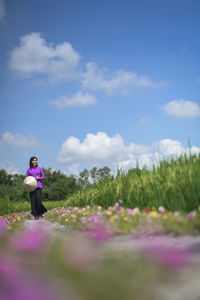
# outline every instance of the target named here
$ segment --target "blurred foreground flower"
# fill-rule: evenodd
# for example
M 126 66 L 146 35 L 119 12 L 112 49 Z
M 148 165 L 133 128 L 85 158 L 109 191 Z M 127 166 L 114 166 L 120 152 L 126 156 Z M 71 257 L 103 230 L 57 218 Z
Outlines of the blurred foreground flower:
M 30 228 L 26 228 L 21 232 L 14 235 L 10 237 L 10 244 L 15 250 L 22 251 L 37 252 L 45 248 L 49 239 L 51 235 L 48 229 L 44 227 L 41 223 L 36 223 Z
M 187 218 L 189 219 L 193 219 L 191 218 L 195 217 L 196 213 L 195 211 L 191 211 L 191 212 L 187 214 Z
M 4 220 L 0 218 L 0 236 L 3 236 L 7 230 L 7 226 Z
M 53 300 L 57 299 L 61 300 L 68 299 L 68 295 L 62 293 L 56 285 L 52 285 L 48 280 L 48 278 L 42 278 L 38 273 L 37 277 L 36 277 L 29 273 L 27 273 L 25 266 L 20 263 L 16 258 L 7 256 L 5 253 L 0 252 L 0 299 L 5 300 L 36 300 L 34 299 L 41 300 Z
M 62 247 L 61 253 L 63 258 L 65 262 L 75 268 L 80 270 L 85 269 L 94 263 L 96 259 L 96 249 L 94 243 L 83 233 L 79 233 L 81 234 L 77 234 L 69 239 L 68 241 L 65 241 Z
M 140 248 L 143 252 L 145 254 L 155 262 L 159 263 L 160 264 L 173 269 L 177 269 L 182 268 L 192 263 L 193 254 L 195 253 L 195 249 L 193 246 L 189 245 L 182 246 L 174 245 L 173 246 L 172 241 L 163 240 L 163 238 L 162 238 L 158 240 L 154 240 L 141 238 L 139 241 Z
M 164 213 L 165 212 L 165 208 L 162 206 L 161 205 L 158 209 L 159 212 L 163 212 Z
M 14 259 L 9 258 L 7 255 L 2 252 L 0 252 L 0 273 L 1 283 L 5 281 L 15 280 L 15 279 L 20 273 L 20 266 L 16 263 Z
M 101 222 L 102 223 L 97 223 L 89 225 L 85 228 L 85 229 L 87 233 L 89 238 L 96 242 L 101 242 L 106 240 L 110 238 L 112 235 L 113 234 L 111 225 L 110 224 Z

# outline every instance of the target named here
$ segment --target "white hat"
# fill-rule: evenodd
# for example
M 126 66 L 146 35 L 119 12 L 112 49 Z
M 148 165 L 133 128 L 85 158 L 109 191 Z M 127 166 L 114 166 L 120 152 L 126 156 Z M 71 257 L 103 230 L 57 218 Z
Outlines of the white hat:
M 24 186 L 27 191 L 30 192 L 34 191 L 37 187 L 37 179 L 36 181 L 35 177 L 31 176 L 27 176 L 24 180 Z

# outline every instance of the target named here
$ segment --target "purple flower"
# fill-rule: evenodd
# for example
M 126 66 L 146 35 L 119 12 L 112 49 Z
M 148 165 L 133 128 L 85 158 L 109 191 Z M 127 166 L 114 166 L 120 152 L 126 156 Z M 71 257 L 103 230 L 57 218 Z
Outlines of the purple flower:
M 175 217 L 178 217 L 179 216 L 179 212 L 177 211 L 175 211 L 174 214 Z
M 99 223 L 94 225 L 86 227 L 86 231 L 88 234 L 90 239 L 91 239 L 96 242 L 101 242 L 107 240 L 110 236 L 111 235 L 110 233 L 107 225 L 103 223 Z
M 161 205 L 158 209 L 159 212 L 165 212 L 165 208 L 162 206 Z
M 144 240 L 140 245 L 142 251 L 154 261 L 162 265 L 175 269 L 181 268 L 189 264 L 190 260 L 195 249 L 191 246 L 185 246 L 183 247 L 170 244 L 169 242 L 167 243 L 163 241 L 157 242 L 159 241 L 150 241 Z
M 49 282 L 48 282 L 39 276 L 39 278 L 34 277 L 30 274 L 23 271 L 20 275 L 17 276 L 11 280 L 4 282 L 4 284 L 1 283 L 0 295 L 0 299 L 13 300 L 28 300 L 26 299 L 32 300 L 36 300 L 34 299 L 41 300 L 49 300 L 60 299 L 61 293 L 56 286 L 54 286 Z M 64 295 L 67 297 L 64 299 L 68 298 L 68 295 Z
M 131 208 L 127 208 L 127 212 L 130 214 L 133 214 L 133 212 Z
M 84 225 L 87 221 L 87 218 L 83 217 L 82 216 L 81 221 Z
M 192 219 L 196 214 L 196 213 L 197 212 L 193 211 L 189 213 L 188 212 L 187 217 L 188 219 Z
M 50 232 L 45 228 L 41 226 L 36 225 L 31 228 L 17 234 L 11 237 L 10 242 L 11 246 L 15 249 L 19 251 L 22 251 L 35 252 L 39 251 L 45 247 L 49 237 L 50 237 Z
M 117 201 L 121 204 L 123 203 L 123 200 L 122 201 L 121 199 Z
M 7 226 L 4 220 L 2 219 L 0 219 L 0 236 L 4 235 L 4 234 L 7 230 Z
M 0 252 L 0 276 L 1 280 L 5 281 L 9 281 L 13 279 L 13 280 L 19 275 L 20 269 L 20 268 L 13 259 L 11 259 L 7 256 L 4 254 Z
M 91 219 L 95 222 L 93 223 L 98 224 L 98 220 L 99 221 L 97 216 L 91 216 Z
M 96 249 L 94 244 L 87 236 L 82 233 L 71 237 L 68 242 L 64 242 L 63 247 L 62 245 L 61 252 L 63 257 L 65 261 L 75 268 L 81 270 L 86 268 L 95 262 L 96 258 Z
M 117 208 L 118 212 L 119 211 L 123 210 L 123 207 L 119 206 Z

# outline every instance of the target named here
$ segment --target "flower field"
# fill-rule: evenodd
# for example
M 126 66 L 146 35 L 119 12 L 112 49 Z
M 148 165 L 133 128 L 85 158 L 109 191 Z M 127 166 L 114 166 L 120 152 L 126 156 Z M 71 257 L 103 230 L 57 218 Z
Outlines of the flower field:
M 33 220 L 30 211 L 1 216 L 0 221 L 0 299 L 37 299 L 41 300 L 58 299 L 111 299 L 172 299 L 175 294 L 177 299 L 196 299 L 200 296 L 198 279 L 200 275 L 200 208 L 189 212 L 179 211 L 168 211 L 162 206 L 155 208 L 146 207 L 142 210 L 137 207 L 133 208 L 125 208 L 123 200 L 119 200 L 114 205 L 105 209 L 99 205 L 80 207 L 61 207 L 50 209 L 42 220 Z M 64 229 L 59 234 L 45 224 L 56 224 Z M 32 224 L 27 228 L 25 224 Z
M 132 208 L 124 208 L 122 205 L 124 200 L 119 200 L 115 205 L 110 207 L 106 210 L 97 205 L 93 207 L 87 206 L 83 208 L 73 207 L 64 208 L 64 207 L 53 209 L 46 214 L 46 218 L 64 225 L 67 225 L 75 229 L 81 229 L 89 227 L 96 224 L 106 223 L 111 227 L 114 234 L 126 233 L 130 232 L 134 233 L 138 232 L 139 228 L 147 224 L 151 227 L 156 228 L 164 233 L 172 232 L 176 234 L 184 234 L 189 233 L 196 234 L 200 234 L 200 209 L 189 212 L 190 213 L 176 211 L 174 212 L 168 211 L 163 207 L 161 206 L 157 209 L 151 209 L 147 207 L 140 211 L 138 207 Z

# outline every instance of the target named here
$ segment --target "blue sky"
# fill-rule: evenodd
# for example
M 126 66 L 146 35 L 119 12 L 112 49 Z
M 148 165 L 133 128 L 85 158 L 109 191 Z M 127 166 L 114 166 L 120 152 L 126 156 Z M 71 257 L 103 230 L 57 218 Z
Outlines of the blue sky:
M 25 173 L 31 156 L 36 155 L 40 166 L 62 171 L 68 174 L 78 172 L 86 168 L 109 166 L 114 172 L 116 166 L 125 168 L 134 167 L 137 159 L 140 167 L 158 162 L 159 154 L 163 157 L 188 152 L 188 137 L 194 153 L 200 152 L 200 96 L 200 65 L 199 61 L 200 45 L 199 37 L 200 19 L 200 2 L 195 0 L 141 1 L 103 1 L 29 0 L 7 1 L 0 0 L 0 76 L 1 104 L 0 149 L 1 153 L 0 168 L 4 168 L 10 173 Z

